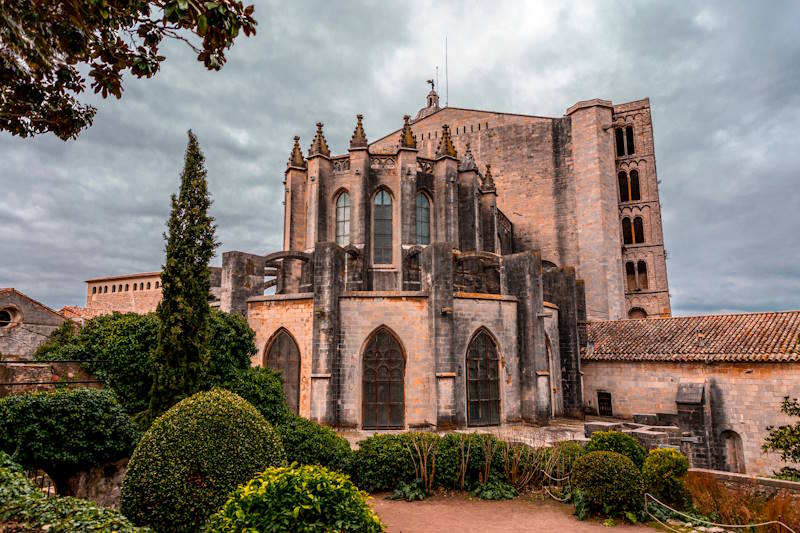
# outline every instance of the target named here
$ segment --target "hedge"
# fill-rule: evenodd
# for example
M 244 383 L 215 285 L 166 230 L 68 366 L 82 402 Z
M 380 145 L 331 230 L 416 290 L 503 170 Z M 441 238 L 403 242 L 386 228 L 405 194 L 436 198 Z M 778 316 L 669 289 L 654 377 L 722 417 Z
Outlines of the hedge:
M 585 498 L 589 512 L 600 513 L 612 517 L 631 513 L 635 516 L 641 510 L 643 503 L 643 486 L 641 473 L 634 463 L 627 457 L 616 452 L 599 451 L 586 453 L 576 460 L 573 466 L 571 478 L 571 485 L 576 494 L 576 504 Z M 578 509 L 578 514 L 581 519 L 582 510 Z
M 354 453 L 350 473 L 353 480 L 358 487 L 369 492 L 393 490 L 400 482 L 410 482 L 414 480 L 414 469 L 411 457 L 405 445 L 410 442 L 408 434 L 378 434 L 359 442 L 359 449 Z
M 275 426 L 282 440 L 288 463 L 296 462 L 301 465 L 316 465 L 323 466 L 335 471 L 344 472 L 348 471 L 353 453 L 347 440 L 340 436 L 332 429 L 300 416 L 292 415 L 283 424 Z
M 642 470 L 644 484 L 647 491 L 658 499 L 668 504 L 682 507 L 692 500 L 686 486 L 685 479 L 690 465 L 688 460 L 680 451 L 673 449 L 659 448 L 650 451 Z
M 589 442 L 585 445 L 584 450 L 586 453 L 598 451 L 609 451 L 619 453 L 631 459 L 638 469 L 641 470 L 647 456 L 647 451 L 643 445 L 638 442 L 635 438 L 625 433 L 615 431 L 601 432 L 592 433 Z
M 240 531 L 311 533 L 320 533 L 332 531 L 344 533 L 351 532 L 376 533 L 384 531 L 384 526 L 367 502 L 368 496 L 354 485 L 347 476 L 318 466 L 293 466 L 268 469 L 244 486 L 237 489 L 219 512 L 212 516 L 204 530 L 209 533 Z
M 215 389 L 209 392 L 199 393 L 178 403 L 156 420 L 142 437 L 131 458 L 122 489 L 121 502 L 122 512 L 136 524 L 149 525 L 160 532 L 197 531 L 212 513 L 220 508 L 234 489 L 268 467 L 283 465 L 284 451 L 276 433 L 256 409 L 240 397 L 224 389 Z

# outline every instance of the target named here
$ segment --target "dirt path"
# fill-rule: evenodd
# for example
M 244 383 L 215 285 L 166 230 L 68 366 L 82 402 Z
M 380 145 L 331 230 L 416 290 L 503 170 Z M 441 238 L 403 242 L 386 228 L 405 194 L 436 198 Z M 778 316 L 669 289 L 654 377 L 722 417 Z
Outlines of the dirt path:
M 608 533 L 609 529 L 594 521 L 579 522 L 572 514 L 572 506 L 549 500 L 533 499 L 526 497 L 496 502 L 469 498 L 465 493 L 445 496 L 437 495 L 420 502 L 391 501 L 385 499 L 386 494 L 375 494 L 372 501 L 373 507 L 388 528 L 388 533 L 521 533 L 542 532 L 546 533 L 601 532 Z M 645 529 L 645 527 L 618 523 L 613 531 L 624 530 Z

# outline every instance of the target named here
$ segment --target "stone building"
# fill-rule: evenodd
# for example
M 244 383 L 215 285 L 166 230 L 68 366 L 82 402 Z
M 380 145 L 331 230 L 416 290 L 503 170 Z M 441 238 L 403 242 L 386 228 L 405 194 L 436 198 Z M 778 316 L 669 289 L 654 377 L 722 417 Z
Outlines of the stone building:
M 652 419 L 654 425 L 678 425 L 685 436 L 682 447 L 696 467 L 769 475 L 784 465 L 776 454 L 766 454 L 761 451 L 768 427 L 791 423 L 792 419 L 779 411 L 784 396 L 800 398 L 800 311 L 781 312 L 685 317 L 644 320 L 605 321 L 590 323 L 587 328 L 588 340 L 582 359 L 587 412 L 626 419 Z
M 48 337 L 55 330 L 66 320 L 63 316 L 43 304 L 12 288 L 0 288 L 0 360 L 11 361 L 23 361 L 32 360 L 36 350 Z

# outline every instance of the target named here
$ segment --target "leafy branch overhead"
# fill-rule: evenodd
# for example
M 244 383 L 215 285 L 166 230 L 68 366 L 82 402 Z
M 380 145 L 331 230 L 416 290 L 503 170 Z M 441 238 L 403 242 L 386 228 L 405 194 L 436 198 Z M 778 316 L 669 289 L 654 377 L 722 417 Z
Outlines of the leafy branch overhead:
M 140 78 L 155 76 L 165 57 L 158 52 L 164 38 L 179 40 L 187 44 L 208 70 L 219 70 L 226 61 L 225 52 L 242 31 L 247 37 L 256 33 L 253 5 L 245 7 L 241 1 L 163 0 L 0 0 L 0 129 L 22 137 L 50 132 L 65 140 L 76 137 L 91 124 L 97 108 L 80 102 L 76 97 L 87 88 L 85 74 L 87 67 L 92 89 L 106 98 L 109 94 L 121 98 L 123 90 L 123 74 L 127 71 Z

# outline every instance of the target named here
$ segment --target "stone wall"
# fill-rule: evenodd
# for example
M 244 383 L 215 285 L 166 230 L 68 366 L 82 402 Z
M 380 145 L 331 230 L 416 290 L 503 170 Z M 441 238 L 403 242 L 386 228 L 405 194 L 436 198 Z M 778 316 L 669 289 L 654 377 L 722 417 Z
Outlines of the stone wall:
M 37 348 L 46 341 L 50 334 L 64 322 L 65 318 L 54 311 L 13 289 L 1 289 L 0 294 L 0 309 L 11 313 L 12 320 L 10 324 L 0 328 L 0 360 L 7 360 L 18 361 L 31 360 Z
M 84 370 L 79 363 L 67 362 L 44 362 L 40 363 L 26 362 L 17 362 L 11 363 L 5 362 L 0 364 L 0 397 L 15 394 L 44 390 L 53 390 L 58 386 L 64 386 L 64 382 L 79 382 L 69 387 L 80 387 L 99 388 L 103 385 L 98 382 L 95 377 Z
M 582 361 L 585 388 L 584 400 L 588 410 L 597 409 L 597 391 L 611 392 L 614 417 L 632 418 L 635 413 L 678 413 L 676 401 L 680 383 L 708 384 L 710 393 L 712 462 L 715 468 L 724 468 L 726 464 L 724 445 L 725 432 L 734 432 L 740 436 L 745 473 L 768 475 L 785 465 L 776 454 L 762 453 L 761 447 L 767 434 L 767 426 L 791 423 L 792 419 L 779 411 L 784 396 L 800 397 L 800 363 L 720 363 Z

